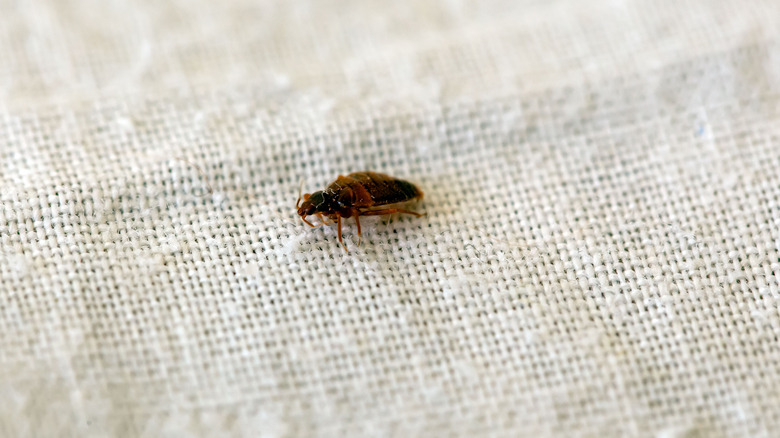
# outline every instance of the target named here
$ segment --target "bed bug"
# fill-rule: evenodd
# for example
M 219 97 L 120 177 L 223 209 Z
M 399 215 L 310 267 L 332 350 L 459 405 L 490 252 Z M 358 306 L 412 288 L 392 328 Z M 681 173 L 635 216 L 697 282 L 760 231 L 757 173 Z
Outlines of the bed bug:
M 354 217 L 357 226 L 358 246 L 360 245 L 361 231 L 359 217 L 368 216 L 387 215 L 397 213 L 411 214 L 420 217 L 424 215 L 410 210 L 399 208 L 403 203 L 423 199 L 423 192 L 412 183 L 387 175 L 370 171 L 363 171 L 349 174 L 345 176 L 340 176 L 323 190 L 308 194 L 304 194 L 302 204 L 300 193 L 296 205 L 297 213 L 308 226 L 316 227 L 305 218 L 311 215 L 317 216 L 321 222 L 318 226 L 326 224 L 323 215 L 335 221 L 338 228 L 338 241 L 348 251 L 342 240 L 342 218 Z

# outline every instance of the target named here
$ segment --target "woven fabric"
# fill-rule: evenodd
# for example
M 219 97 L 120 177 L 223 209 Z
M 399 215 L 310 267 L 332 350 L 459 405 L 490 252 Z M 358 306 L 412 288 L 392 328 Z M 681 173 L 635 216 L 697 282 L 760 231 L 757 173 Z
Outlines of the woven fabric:
M 354 436 L 771 437 L 780 428 L 780 2 L 769 0 L 501 1 L 184 1 L 0 1 L 0 436 L 28 436 Z M 364 218 L 361 246 L 352 220 L 344 228 L 346 254 L 332 227 L 307 228 L 294 213 L 300 181 L 308 192 L 323 188 L 338 174 L 373 169 L 415 182 L 426 194 L 417 208 L 427 217 Z

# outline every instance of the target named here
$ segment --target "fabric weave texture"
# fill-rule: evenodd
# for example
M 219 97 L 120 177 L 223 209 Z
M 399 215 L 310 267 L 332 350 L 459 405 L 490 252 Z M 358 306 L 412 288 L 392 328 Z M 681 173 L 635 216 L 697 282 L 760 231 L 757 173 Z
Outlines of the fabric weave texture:
M 772 437 L 780 430 L 780 5 L 776 0 L 595 0 L 205 1 L 7 0 L 0 4 L 0 436 L 156 436 L 381 437 L 401 436 L 722 437 Z M 344 227 L 345 254 L 332 227 L 308 228 L 294 213 L 300 182 L 308 192 L 323 188 L 341 173 L 375 170 L 415 182 L 426 194 L 418 208 L 426 217 L 365 218 L 359 248 L 353 220 Z

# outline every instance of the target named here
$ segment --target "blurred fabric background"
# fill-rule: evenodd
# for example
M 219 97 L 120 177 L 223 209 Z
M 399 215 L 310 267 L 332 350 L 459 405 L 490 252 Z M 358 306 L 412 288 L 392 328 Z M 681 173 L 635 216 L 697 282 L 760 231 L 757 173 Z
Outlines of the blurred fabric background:
M 780 426 L 780 2 L 723 0 L 393 1 L 204 1 L 0 0 L 0 436 L 28 436 L 356 436 L 771 437 Z M 338 175 L 372 169 L 414 181 L 426 193 L 423 218 L 365 219 L 360 248 L 352 220 L 344 229 L 348 255 L 338 245 L 334 228 L 307 228 L 294 213 L 300 181 L 307 192 L 322 188 Z

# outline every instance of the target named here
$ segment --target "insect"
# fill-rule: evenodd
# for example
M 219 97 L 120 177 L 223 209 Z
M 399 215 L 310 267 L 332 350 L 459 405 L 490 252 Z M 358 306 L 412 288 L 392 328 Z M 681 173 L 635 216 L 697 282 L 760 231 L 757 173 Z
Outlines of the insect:
M 360 246 L 361 232 L 359 217 L 366 216 L 386 215 L 396 213 L 402 213 L 414 215 L 420 217 L 424 215 L 413 211 L 400 208 L 400 204 L 423 198 L 423 192 L 412 183 L 383 174 L 369 171 L 349 173 L 347 176 L 340 176 L 323 190 L 308 194 L 304 194 L 302 204 L 300 193 L 296 205 L 297 213 L 306 224 L 312 227 L 320 226 L 326 223 L 323 215 L 335 220 L 338 228 L 338 242 L 348 251 L 342 240 L 342 218 L 354 217 L 357 226 L 358 240 Z M 320 219 L 321 223 L 315 226 L 305 218 L 311 215 L 315 215 Z

